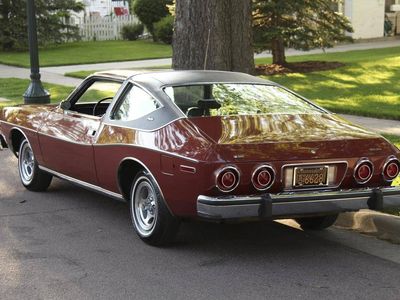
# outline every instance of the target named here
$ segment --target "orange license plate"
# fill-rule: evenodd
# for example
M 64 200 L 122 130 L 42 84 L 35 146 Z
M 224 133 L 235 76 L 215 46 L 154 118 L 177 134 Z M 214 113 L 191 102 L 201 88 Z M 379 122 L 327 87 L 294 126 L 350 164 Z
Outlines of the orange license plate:
M 328 185 L 328 166 L 322 166 L 318 167 L 295 167 L 294 170 L 293 187 L 317 187 L 324 186 Z

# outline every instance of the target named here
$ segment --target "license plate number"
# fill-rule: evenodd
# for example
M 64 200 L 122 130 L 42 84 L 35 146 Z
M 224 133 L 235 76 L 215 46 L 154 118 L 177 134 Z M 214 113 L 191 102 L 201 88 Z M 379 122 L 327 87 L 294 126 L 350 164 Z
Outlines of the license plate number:
M 328 170 L 328 166 L 324 166 L 320 167 L 295 167 L 294 170 L 293 187 L 312 187 L 325 186 L 328 184 L 327 179 Z

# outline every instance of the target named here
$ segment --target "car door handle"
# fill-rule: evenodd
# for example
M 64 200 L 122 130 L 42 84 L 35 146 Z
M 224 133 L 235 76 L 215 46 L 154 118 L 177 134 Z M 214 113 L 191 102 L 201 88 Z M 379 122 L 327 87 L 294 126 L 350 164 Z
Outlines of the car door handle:
M 96 130 L 92 129 L 88 129 L 87 134 L 89 136 L 94 137 L 96 133 Z

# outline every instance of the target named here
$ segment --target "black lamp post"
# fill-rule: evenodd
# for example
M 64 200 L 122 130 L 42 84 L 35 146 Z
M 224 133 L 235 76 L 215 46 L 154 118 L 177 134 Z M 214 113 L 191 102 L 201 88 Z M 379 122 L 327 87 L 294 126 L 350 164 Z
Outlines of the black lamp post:
M 23 95 L 25 104 L 40 103 L 50 103 L 50 96 L 49 92 L 44 89 L 40 80 L 41 76 L 39 70 L 39 65 L 38 46 L 37 35 L 36 12 L 34 0 L 27 0 L 28 29 L 29 45 L 30 58 L 31 68 L 31 82 L 29 86 Z

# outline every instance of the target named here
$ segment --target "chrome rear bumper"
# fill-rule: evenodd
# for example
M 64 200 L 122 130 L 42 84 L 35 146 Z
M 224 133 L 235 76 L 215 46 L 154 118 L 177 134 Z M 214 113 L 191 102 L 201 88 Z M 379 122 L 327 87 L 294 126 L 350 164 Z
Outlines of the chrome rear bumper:
M 325 191 L 302 193 L 298 192 L 294 193 L 268 194 L 253 196 L 234 196 L 212 197 L 200 195 L 197 200 L 197 210 L 198 216 L 209 219 L 227 219 L 248 218 L 257 217 L 263 219 L 274 219 L 313 215 L 319 215 L 337 213 L 349 211 L 355 211 L 367 208 L 375 210 L 380 210 L 391 207 L 400 207 L 400 187 L 387 187 L 383 188 L 342 190 L 336 191 Z

